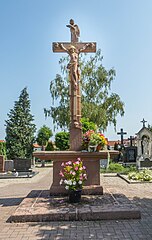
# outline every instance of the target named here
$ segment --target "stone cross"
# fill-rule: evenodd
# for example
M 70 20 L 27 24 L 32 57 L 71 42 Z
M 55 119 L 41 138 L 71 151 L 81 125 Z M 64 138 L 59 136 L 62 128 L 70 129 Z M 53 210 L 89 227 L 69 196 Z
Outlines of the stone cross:
M 67 66 L 69 73 L 70 88 L 69 92 L 70 100 L 70 150 L 74 150 L 76 151 L 81 149 L 82 141 L 82 126 L 80 121 L 81 117 L 81 99 L 80 84 L 80 80 L 79 59 L 79 54 L 83 52 L 87 53 L 96 52 L 96 43 L 94 42 L 79 42 L 80 31 L 78 26 L 75 24 L 73 19 L 71 19 L 69 25 L 66 26 L 70 28 L 71 34 L 71 42 L 54 42 L 53 45 L 53 52 L 57 52 L 61 53 L 62 52 L 66 53 L 70 56 L 70 60 Z
M 129 136 L 131 137 L 127 139 L 130 140 L 130 146 L 132 146 L 133 142 L 134 139 L 136 139 L 132 136 Z
M 141 121 L 143 124 L 143 129 L 145 127 L 145 123 L 148 122 L 144 120 L 144 117 L 142 121 Z
M 123 135 L 127 134 L 125 131 L 124 133 L 122 128 L 119 130 L 121 131 L 116 134 L 121 135 L 121 145 L 123 145 Z

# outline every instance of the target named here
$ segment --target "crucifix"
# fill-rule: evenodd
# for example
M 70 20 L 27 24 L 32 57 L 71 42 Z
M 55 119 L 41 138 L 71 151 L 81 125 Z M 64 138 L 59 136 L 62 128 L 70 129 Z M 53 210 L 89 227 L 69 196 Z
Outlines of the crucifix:
M 145 123 L 148 122 L 144 120 L 144 117 L 142 121 L 141 121 L 143 124 L 143 129 L 145 127 Z
M 68 53 L 70 60 L 67 66 L 67 67 L 69 74 L 69 82 L 70 88 L 69 86 L 70 106 L 70 150 L 74 150 L 76 151 L 81 149 L 82 141 L 82 135 L 81 114 L 81 98 L 80 83 L 80 79 L 79 58 L 79 54 L 83 52 L 87 53 L 96 52 L 96 43 L 94 42 L 79 42 L 80 32 L 78 25 L 75 24 L 73 19 L 71 19 L 68 25 L 66 25 L 69 29 L 70 27 L 71 37 L 71 42 L 54 42 L 53 45 L 53 52 L 57 52 L 62 53 L 60 52 Z
M 133 140 L 134 140 L 136 139 L 132 136 L 129 136 L 131 137 L 127 139 L 130 140 L 130 146 L 134 145 L 133 144 Z
M 122 128 L 119 130 L 121 131 L 116 134 L 121 135 L 121 145 L 123 145 L 123 135 L 127 134 L 125 131 L 124 133 Z

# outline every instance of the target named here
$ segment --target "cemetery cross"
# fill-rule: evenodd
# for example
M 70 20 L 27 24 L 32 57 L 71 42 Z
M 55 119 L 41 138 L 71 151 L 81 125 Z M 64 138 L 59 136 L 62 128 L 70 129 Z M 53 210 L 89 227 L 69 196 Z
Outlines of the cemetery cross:
M 130 140 L 130 146 L 134 145 L 133 144 L 133 140 L 136 139 L 132 136 L 129 136 L 131 137 L 127 139 Z
M 121 135 L 121 144 L 123 147 L 123 135 L 127 134 L 125 131 L 124 133 L 122 128 L 119 130 L 121 131 L 116 134 Z
M 145 127 L 145 123 L 148 122 L 144 120 L 144 117 L 142 121 L 141 121 L 143 124 L 143 129 Z

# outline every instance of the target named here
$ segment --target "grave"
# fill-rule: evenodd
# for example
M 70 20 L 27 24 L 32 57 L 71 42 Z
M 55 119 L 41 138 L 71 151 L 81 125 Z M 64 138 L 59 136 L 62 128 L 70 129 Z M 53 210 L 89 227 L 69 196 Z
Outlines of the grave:
M 18 172 L 28 172 L 32 171 L 31 168 L 31 159 L 23 158 L 17 158 L 13 160 L 14 162 L 14 170 Z
M 152 132 L 146 127 L 145 126 L 145 122 L 147 122 L 143 119 L 141 122 L 143 123 L 143 126 L 141 130 L 136 134 L 137 136 L 137 158 L 136 160 L 138 169 L 140 169 L 147 168 L 152 169 Z
M 4 171 L 4 156 L 2 155 L 0 155 L 0 172 L 3 173 Z
M 129 136 L 131 137 L 127 139 L 130 140 L 130 145 L 129 147 L 125 147 L 124 162 L 126 164 L 136 164 L 137 151 L 137 147 L 135 146 L 133 146 L 133 141 L 136 140 L 132 137 L 134 136 Z
M 12 171 L 10 172 L 14 171 L 14 161 L 12 160 L 5 160 L 4 164 L 4 168 L 5 172 Z
M 0 179 L 4 179 L 21 178 L 31 178 L 37 174 L 38 174 L 38 172 L 32 171 L 31 166 L 31 159 L 27 159 L 17 158 L 13 160 L 5 160 L 4 162 L 4 157 L 2 156 L 0 156 L 0 167 L 2 166 L 3 171 L 0 171 Z
M 83 160 L 88 172 L 88 179 L 86 182 L 86 190 L 87 194 L 103 194 L 103 189 L 100 183 L 100 159 L 108 158 L 108 151 L 94 152 L 81 152 L 82 140 L 82 135 L 81 114 L 81 94 L 79 60 L 79 53 L 87 53 L 96 52 L 96 42 L 79 42 L 80 31 L 78 26 L 74 22 L 71 18 L 69 25 L 66 26 L 70 28 L 71 36 L 71 42 L 53 42 L 53 52 L 61 53 L 68 53 L 70 60 L 67 66 L 69 73 L 69 81 L 70 111 L 70 150 L 66 151 L 38 152 L 39 151 L 34 152 L 33 156 L 42 159 L 40 160 L 45 160 L 49 159 L 53 160 L 53 183 L 50 189 L 50 194 L 62 194 L 66 191 L 64 187 L 59 185 L 60 179 L 59 172 L 61 169 L 61 163 L 69 160 L 74 161 L 79 157 Z M 111 158 L 119 154 L 117 151 L 109 151 Z

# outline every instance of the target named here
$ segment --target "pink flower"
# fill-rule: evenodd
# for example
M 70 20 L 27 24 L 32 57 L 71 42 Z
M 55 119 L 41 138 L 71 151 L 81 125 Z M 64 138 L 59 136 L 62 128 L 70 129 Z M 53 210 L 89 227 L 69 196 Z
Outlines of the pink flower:
M 65 166 L 63 161 L 61 165 L 61 166 Z
M 64 175 L 62 171 L 60 171 L 59 175 L 63 177 L 64 177 Z
M 76 166 L 75 168 L 76 172 L 78 170 L 78 166 Z
M 84 167 L 83 165 L 83 169 L 86 169 L 85 165 Z

